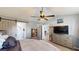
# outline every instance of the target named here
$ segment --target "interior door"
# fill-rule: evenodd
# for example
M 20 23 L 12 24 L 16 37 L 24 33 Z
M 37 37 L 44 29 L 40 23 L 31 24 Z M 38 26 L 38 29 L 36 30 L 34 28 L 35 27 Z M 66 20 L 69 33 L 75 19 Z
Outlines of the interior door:
M 26 39 L 26 23 L 21 22 L 17 22 L 17 39 L 22 40 L 22 39 Z
M 49 26 L 47 25 L 42 25 L 42 39 L 47 41 L 48 39 L 49 41 Z

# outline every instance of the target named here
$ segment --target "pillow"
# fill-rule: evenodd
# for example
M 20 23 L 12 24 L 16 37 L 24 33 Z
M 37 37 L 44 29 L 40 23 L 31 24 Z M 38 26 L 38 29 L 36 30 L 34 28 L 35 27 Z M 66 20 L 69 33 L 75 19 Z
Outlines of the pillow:
M 2 35 L 2 36 L 5 40 L 10 36 L 7 35 Z
M 2 48 L 11 48 L 16 46 L 17 44 L 17 42 L 15 38 L 11 36 L 9 36 L 5 41 L 2 46 L 4 47 Z
M 2 33 L 0 31 L 0 36 L 2 36 Z
M 0 37 L 0 50 L 2 47 L 3 43 L 5 40 L 1 35 Z
M 2 47 L 4 41 L 6 41 L 4 40 L 8 38 L 8 35 L 2 35 L 2 33 L 0 33 L 0 49 L 4 47 Z

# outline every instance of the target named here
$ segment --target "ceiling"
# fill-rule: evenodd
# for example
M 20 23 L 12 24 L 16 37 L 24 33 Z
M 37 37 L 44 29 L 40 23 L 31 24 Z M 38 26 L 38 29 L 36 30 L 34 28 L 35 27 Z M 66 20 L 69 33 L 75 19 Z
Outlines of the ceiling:
M 39 11 L 42 9 L 39 7 L 0 7 L 0 16 L 3 17 L 8 18 L 13 20 L 17 20 L 30 21 L 37 21 L 37 19 L 35 18 L 30 17 L 32 16 L 39 15 Z M 48 15 L 52 15 L 53 14 L 57 16 L 58 15 L 68 15 L 75 14 L 79 14 L 79 8 L 77 7 L 44 7 L 45 14 Z

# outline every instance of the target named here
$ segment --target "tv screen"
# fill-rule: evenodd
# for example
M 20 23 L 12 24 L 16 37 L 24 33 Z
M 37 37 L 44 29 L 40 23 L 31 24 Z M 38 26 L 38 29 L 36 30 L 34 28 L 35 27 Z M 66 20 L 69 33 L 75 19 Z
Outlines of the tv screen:
M 58 26 L 54 27 L 54 33 L 63 34 L 68 34 L 68 26 Z

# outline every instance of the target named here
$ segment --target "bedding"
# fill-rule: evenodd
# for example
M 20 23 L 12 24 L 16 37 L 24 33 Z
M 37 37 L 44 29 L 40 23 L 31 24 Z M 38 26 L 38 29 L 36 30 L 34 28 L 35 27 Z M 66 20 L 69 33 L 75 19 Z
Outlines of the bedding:
M 59 49 L 51 44 L 43 40 L 30 39 L 26 39 L 24 40 L 20 40 L 21 50 L 24 51 L 59 51 Z
M 0 50 L 2 47 L 2 45 L 5 40 L 1 35 L 0 37 Z
M 5 40 L 3 36 L 1 34 L 0 37 L 0 50 L 2 47 L 2 45 Z
M 10 36 L 7 35 L 2 35 L 2 36 L 5 40 Z
M 0 34 L 0 49 L 3 48 L 2 46 L 5 41 L 8 37 L 8 35 L 2 35 L 1 31 Z

